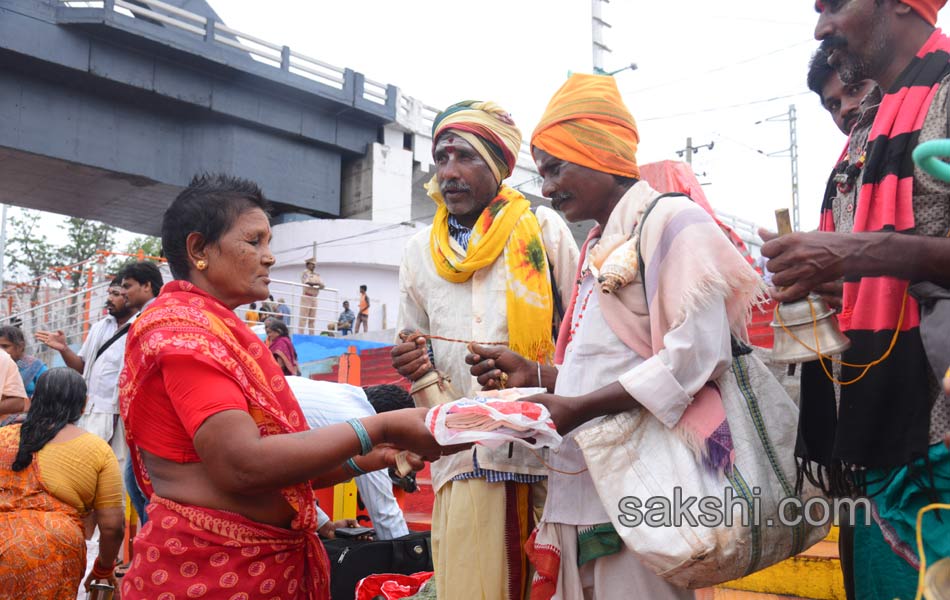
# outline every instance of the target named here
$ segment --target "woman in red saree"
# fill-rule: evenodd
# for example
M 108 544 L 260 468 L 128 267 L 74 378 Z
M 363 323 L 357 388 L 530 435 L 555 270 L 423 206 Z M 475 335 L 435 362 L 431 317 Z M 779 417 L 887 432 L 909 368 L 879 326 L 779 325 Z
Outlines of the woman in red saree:
M 265 324 L 266 339 L 268 343 L 268 348 L 272 354 L 285 375 L 300 375 L 297 359 L 297 354 L 292 342 L 288 328 L 284 322 L 275 318 L 268 318 Z
M 150 497 L 149 520 L 135 539 L 133 564 L 123 580 L 122 599 L 220 598 L 234 600 L 255 598 L 328 599 L 328 559 L 316 535 L 316 513 L 312 488 L 345 480 L 360 472 L 393 466 L 397 446 L 431 460 L 439 456 L 442 450 L 424 427 L 424 410 L 408 409 L 311 431 L 272 354 L 233 311 L 237 306 L 268 298 L 269 270 L 275 260 L 269 248 L 271 234 L 263 196 L 255 184 L 228 176 L 197 176 L 164 214 L 162 234 L 163 249 L 176 281 L 171 282 L 133 325 L 128 335 L 125 367 L 120 380 L 120 404 L 137 479 L 145 495 Z

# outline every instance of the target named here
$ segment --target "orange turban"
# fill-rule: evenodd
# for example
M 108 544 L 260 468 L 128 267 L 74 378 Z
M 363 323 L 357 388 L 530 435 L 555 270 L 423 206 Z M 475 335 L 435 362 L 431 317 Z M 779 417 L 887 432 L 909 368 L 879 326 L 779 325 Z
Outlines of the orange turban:
M 930 25 L 935 25 L 937 18 L 937 12 L 945 5 L 947 0 L 901 0 L 901 2 L 908 5 L 924 18 Z
M 613 76 L 573 74 L 553 96 L 531 138 L 532 149 L 538 148 L 557 158 L 602 172 L 639 179 L 639 170 L 636 160 L 636 151 L 639 139 L 637 125 L 622 99 Z

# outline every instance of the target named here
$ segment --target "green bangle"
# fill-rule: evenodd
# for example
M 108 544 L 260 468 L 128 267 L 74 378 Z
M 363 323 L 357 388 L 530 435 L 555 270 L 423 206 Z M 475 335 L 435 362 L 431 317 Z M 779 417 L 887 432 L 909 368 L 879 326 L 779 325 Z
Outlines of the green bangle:
M 358 476 L 367 474 L 367 471 L 364 470 L 356 464 L 353 458 L 349 458 L 345 463 L 345 466 Z
M 354 430 L 359 440 L 361 447 L 360 455 L 362 456 L 367 454 L 373 449 L 373 443 L 367 431 L 361 422 L 358 419 L 354 418 L 347 421 L 347 422 Z

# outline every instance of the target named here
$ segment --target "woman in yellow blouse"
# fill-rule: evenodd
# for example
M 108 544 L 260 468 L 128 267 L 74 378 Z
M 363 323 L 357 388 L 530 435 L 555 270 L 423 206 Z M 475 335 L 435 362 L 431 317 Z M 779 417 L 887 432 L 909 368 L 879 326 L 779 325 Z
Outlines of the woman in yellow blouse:
M 87 564 L 83 518 L 91 513 L 100 530 L 99 555 L 92 572 L 85 581 L 86 589 L 93 581 L 104 581 L 115 585 L 113 566 L 121 545 L 124 528 L 121 479 L 116 458 L 108 444 L 96 436 L 74 426 L 83 411 L 86 399 L 86 385 L 81 375 L 69 368 L 55 368 L 40 376 L 27 417 L 23 423 L 0 428 L 0 586 L 0 600 L 19 598 L 56 599 L 74 597 Z

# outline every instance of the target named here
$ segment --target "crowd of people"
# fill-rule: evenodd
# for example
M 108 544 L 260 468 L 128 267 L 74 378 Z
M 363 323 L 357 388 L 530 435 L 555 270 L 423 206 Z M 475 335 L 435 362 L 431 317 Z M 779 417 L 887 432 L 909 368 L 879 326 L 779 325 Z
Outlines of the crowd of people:
M 599 495 L 577 437 L 610 414 L 646 412 L 672 432 L 688 418 L 698 438 L 729 437 L 720 415 L 691 412 L 696 396 L 726 371 L 745 346 L 748 314 L 768 295 L 782 303 L 818 293 L 831 305 L 852 346 L 840 356 L 803 364 L 797 446 L 799 485 L 808 480 L 830 498 L 869 498 L 870 514 L 843 519 L 839 545 L 847 598 L 892 600 L 914 596 L 922 563 L 917 551 L 918 512 L 930 503 L 950 503 L 950 400 L 939 382 L 950 361 L 926 346 L 921 306 L 942 297 L 922 290 L 950 286 L 950 185 L 914 167 L 909 155 L 918 142 L 950 136 L 950 41 L 934 24 L 946 0 L 818 0 L 815 37 L 822 42 L 808 67 L 807 81 L 848 141 L 825 189 L 819 231 L 778 236 L 762 230 L 770 288 L 703 209 L 686 196 L 661 194 L 640 177 L 638 126 L 611 76 L 573 74 L 553 95 L 530 138 L 531 153 L 553 209 L 537 208 L 506 182 L 515 166 L 523 134 L 497 102 L 467 100 L 450 105 L 435 118 L 432 133 L 435 174 L 425 187 L 437 208 L 431 224 L 407 242 L 399 275 L 400 308 L 391 365 L 411 383 L 438 369 L 469 397 L 482 389 L 537 388 L 529 400 L 546 406 L 564 441 L 544 457 L 519 445 L 441 447 L 404 391 L 317 382 L 301 377 L 285 299 L 273 300 L 268 277 L 274 263 L 267 201 L 255 183 L 228 175 L 198 175 L 167 209 L 162 222 L 162 247 L 174 280 L 164 284 L 159 268 L 145 261 L 126 265 L 109 286 L 106 311 L 76 353 L 60 331 L 38 331 L 35 338 L 59 354 L 65 366 L 51 369 L 25 352 L 25 337 L 16 326 L 0 330 L 0 598 L 66 598 L 93 584 L 121 585 L 121 598 L 203 597 L 328 599 L 331 567 L 320 539 L 349 523 L 332 521 L 315 502 L 314 489 L 355 478 L 380 539 L 409 533 L 386 472 L 406 459 L 414 470 L 432 462 L 434 587 L 447 600 L 686 599 L 694 596 L 652 570 L 623 540 Z M 322 280 L 310 258 L 301 277 L 300 330 L 313 332 Z M 932 512 L 922 518 L 927 560 L 950 557 L 950 525 Z M 636 251 L 609 294 L 602 294 L 604 258 L 635 233 Z M 344 335 L 366 329 L 371 301 L 363 284 L 356 313 L 346 300 L 334 328 Z M 118 565 L 124 528 L 123 495 L 128 494 L 142 522 L 127 565 Z M 579 249 L 564 220 L 595 223 Z M 264 322 L 265 340 L 247 323 Z
M 370 301 L 366 285 L 359 286 L 359 295 L 358 299 L 359 313 L 354 313 L 350 308 L 350 300 L 344 300 L 341 305 L 342 309 L 335 321 L 331 320 L 325 324 L 325 330 L 318 327 L 319 320 L 317 313 L 319 293 L 325 286 L 319 274 L 315 272 L 315 261 L 307 258 L 306 269 L 301 276 L 302 290 L 300 298 L 299 326 L 292 327 L 291 308 L 282 297 L 274 300 L 273 295 L 269 295 L 267 300 L 260 303 L 251 302 L 244 311 L 243 319 L 251 328 L 261 322 L 266 325 L 268 321 L 279 321 L 290 331 L 305 335 L 321 334 L 346 336 L 352 333 L 358 333 L 361 327 L 363 332 L 368 331 Z

